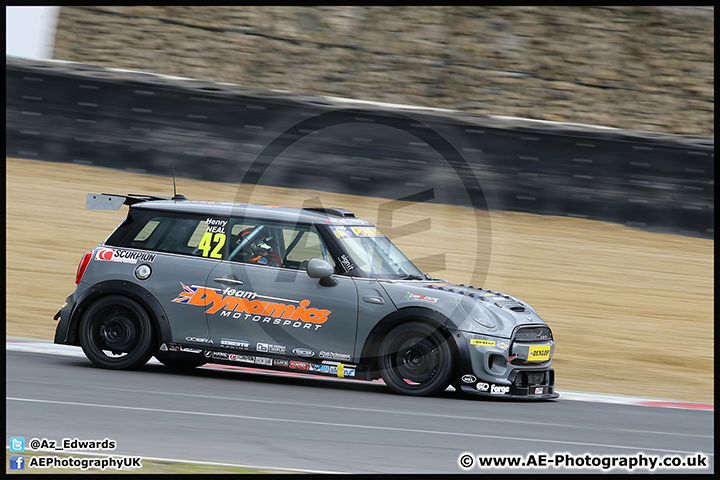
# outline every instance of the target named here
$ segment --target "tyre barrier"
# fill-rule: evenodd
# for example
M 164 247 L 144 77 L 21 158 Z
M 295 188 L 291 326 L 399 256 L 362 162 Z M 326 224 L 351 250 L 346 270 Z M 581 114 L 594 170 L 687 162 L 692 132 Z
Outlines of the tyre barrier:
M 463 206 L 485 205 L 491 210 L 565 216 L 618 223 L 651 231 L 714 239 L 714 141 L 713 137 L 682 136 L 494 116 L 471 115 L 445 110 L 355 101 L 174 77 L 73 63 L 6 57 L 6 156 L 56 162 L 75 163 L 170 177 L 172 164 L 178 178 L 240 183 L 251 178 L 259 184 L 397 199 L 432 190 L 431 202 Z M 439 135 L 461 156 L 467 168 L 447 168 L 451 160 L 427 138 Z M 267 159 L 269 147 L 281 143 L 283 147 Z M 251 170 L 261 159 L 265 168 L 257 175 Z

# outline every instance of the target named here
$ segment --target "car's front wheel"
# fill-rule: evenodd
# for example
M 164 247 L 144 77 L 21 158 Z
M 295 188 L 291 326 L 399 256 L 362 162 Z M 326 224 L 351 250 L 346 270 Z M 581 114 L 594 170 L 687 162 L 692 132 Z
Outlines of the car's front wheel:
M 127 297 L 119 295 L 112 295 L 101 298 L 91 305 L 83 316 L 80 325 L 79 337 L 81 346 L 86 356 L 95 364 L 103 368 L 116 369 L 134 369 L 145 365 L 153 353 L 153 333 L 150 318 L 143 308 L 135 301 Z
M 379 364 L 381 376 L 385 382 L 393 391 L 403 394 L 421 396 L 429 396 L 438 394 L 445 390 L 449 384 L 453 371 L 453 353 L 448 341 L 438 328 L 423 322 L 415 321 L 402 324 L 392 329 L 385 337 L 381 343 L 379 350 Z

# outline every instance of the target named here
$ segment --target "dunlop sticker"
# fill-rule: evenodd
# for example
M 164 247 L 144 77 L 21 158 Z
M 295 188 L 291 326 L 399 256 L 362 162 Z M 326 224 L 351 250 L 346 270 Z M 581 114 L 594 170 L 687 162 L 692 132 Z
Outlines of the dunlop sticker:
M 529 346 L 528 361 L 544 361 L 549 360 L 550 354 L 551 346 Z

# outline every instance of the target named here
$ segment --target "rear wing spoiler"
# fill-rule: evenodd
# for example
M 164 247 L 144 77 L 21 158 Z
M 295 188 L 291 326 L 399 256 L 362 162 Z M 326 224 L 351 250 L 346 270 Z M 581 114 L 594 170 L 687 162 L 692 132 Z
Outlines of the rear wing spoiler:
M 156 200 L 188 200 L 182 195 L 175 195 L 173 198 L 169 197 L 149 195 L 130 194 L 126 195 L 106 194 L 99 194 L 87 193 L 85 209 L 102 210 L 119 210 L 122 205 L 131 205 L 144 202 Z

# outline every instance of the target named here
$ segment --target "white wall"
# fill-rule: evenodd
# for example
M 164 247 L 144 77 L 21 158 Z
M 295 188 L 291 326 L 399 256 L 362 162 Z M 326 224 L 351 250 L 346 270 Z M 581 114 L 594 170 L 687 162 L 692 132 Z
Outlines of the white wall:
M 30 7 L 6 6 L 6 55 L 42 59 L 52 59 L 55 33 L 60 6 L 34 6 Z

